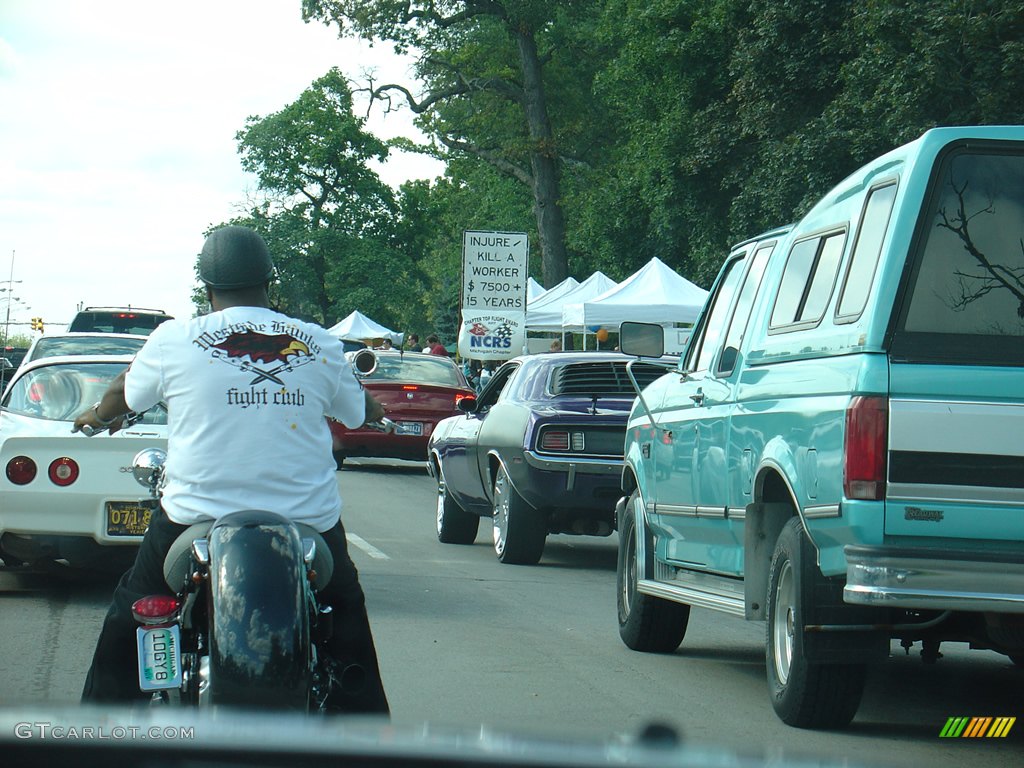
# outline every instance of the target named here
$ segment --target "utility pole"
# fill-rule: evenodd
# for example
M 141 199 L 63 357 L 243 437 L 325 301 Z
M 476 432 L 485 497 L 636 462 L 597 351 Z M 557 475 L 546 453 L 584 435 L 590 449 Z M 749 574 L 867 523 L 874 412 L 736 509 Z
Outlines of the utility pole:
M 13 282 L 14 261 L 15 251 L 13 248 L 12 250 L 9 281 L 7 281 L 8 293 L 7 309 L 6 316 L 4 338 L 4 346 L 8 345 L 9 338 L 10 315 L 14 280 Z

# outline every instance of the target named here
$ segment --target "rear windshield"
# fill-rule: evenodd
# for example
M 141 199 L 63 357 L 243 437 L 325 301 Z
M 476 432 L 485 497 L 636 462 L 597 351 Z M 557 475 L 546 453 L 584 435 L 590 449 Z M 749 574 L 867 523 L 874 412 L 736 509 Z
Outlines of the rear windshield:
M 608 396 L 624 396 L 631 400 L 635 397 L 636 392 L 627 372 L 627 361 L 602 361 L 575 363 L 554 368 L 551 374 L 549 390 L 552 395 Z M 643 388 L 666 373 L 664 368 L 642 363 L 635 363 L 632 370 L 639 386 Z
M 1011 365 L 1024 365 L 1024 154 L 996 146 L 956 150 L 947 154 L 939 165 L 922 221 L 920 242 L 893 344 L 893 355 L 926 361 Z
M 32 351 L 31 360 L 37 360 L 42 358 L 65 355 L 133 355 L 145 344 L 146 338 L 129 338 L 110 335 L 98 335 L 86 337 L 42 337 L 38 339 Z
M 419 357 L 392 355 L 377 355 L 377 369 L 368 377 L 366 381 L 393 381 L 465 388 L 467 385 L 455 363 L 448 358 L 427 356 Z
M 45 365 L 28 372 L 11 385 L 4 395 L 2 407 L 10 412 L 55 421 L 73 421 L 80 414 L 100 400 L 110 382 L 127 367 L 125 363 L 77 363 Z M 146 413 L 143 422 L 154 424 L 167 424 L 166 410 L 160 405 Z
M 68 328 L 69 332 L 93 332 L 147 335 L 164 321 L 172 319 L 170 315 L 148 312 L 134 312 L 129 310 L 117 311 L 104 310 L 96 311 L 87 310 L 78 313 Z

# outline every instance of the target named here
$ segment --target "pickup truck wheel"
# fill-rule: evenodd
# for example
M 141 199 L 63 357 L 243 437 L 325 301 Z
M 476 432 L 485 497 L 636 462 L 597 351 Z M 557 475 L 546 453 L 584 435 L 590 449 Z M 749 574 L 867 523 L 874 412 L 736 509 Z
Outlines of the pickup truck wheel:
M 535 564 L 540 560 L 546 541 L 547 529 L 542 515 L 525 501 L 512 486 L 504 467 L 499 467 L 493 489 L 493 537 L 495 553 L 500 561 L 507 564 Z
M 818 664 L 808 661 L 804 653 L 802 628 L 805 596 L 813 594 L 814 580 L 822 578 L 817 569 L 813 550 L 799 518 L 791 518 L 783 528 L 777 541 L 770 568 L 767 599 L 766 652 L 767 677 L 772 704 L 778 717 L 788 725 L 804 728 L 836 728 L 846 726 L 853 719 L 861 699 L 867 670 L 863 664 Z
M 619 543 L 617 572 L 618 616 L 620 636 L 626 646 L 633 650 L 649 652 L 672 653 L 681 643 L 687 630 L 690 606 L 638 593 L 637 586 L 639 571 L 637 557 L 637 531 L 634 508 L 638 500 L 638 493 L 634 492 L 619 523 Z
M 442 472 L 438 467 L 438 489 L 436 519 L 436 528 L 438 540 L 443 543 L 450 544 L 473 544 L 476 538 L 480 519 L 478 515 L 466 512 L 458 504 L 448 493 Z

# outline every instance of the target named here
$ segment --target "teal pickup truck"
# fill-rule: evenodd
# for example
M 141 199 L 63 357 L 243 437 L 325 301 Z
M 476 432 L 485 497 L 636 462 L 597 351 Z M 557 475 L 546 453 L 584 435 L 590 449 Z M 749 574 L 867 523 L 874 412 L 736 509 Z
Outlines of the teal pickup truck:
M 679 364 L 641 391 L 629 419 L 619 506 L 618 619 L 622 640 L 632 649 L 670 653 L 683 641 L 692 605 L 766 622 L 767 685 L 775 711 L 784 722 L 797 727 L 839 728 L 854 719 L 869 664 L 885 660 L 895 639 L 908 649 L 919 642 L 924 661 L 936 661 L 940 642 L 957 641 L 1006 654 L 1012 664 L 1024 665 L 1024 126 L 939 128 L 871 162 L 831 190 L 800 222 L 741 243 L 728 255 Z M 621 350 L 645 359 L 660 356 L 660 328 L 628 323 L 621 328 Z

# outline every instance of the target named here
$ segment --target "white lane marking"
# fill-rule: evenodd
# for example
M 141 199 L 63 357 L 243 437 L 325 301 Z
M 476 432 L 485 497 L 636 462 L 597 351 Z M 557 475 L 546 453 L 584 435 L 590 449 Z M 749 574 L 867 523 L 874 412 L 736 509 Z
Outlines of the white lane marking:
M 388 560 L 390 558 L 383 552 L 367 542 L 358 535 L 351 533 L 346 533 L 346 537 L 349 542 L 365 552 L 371 558 Z

